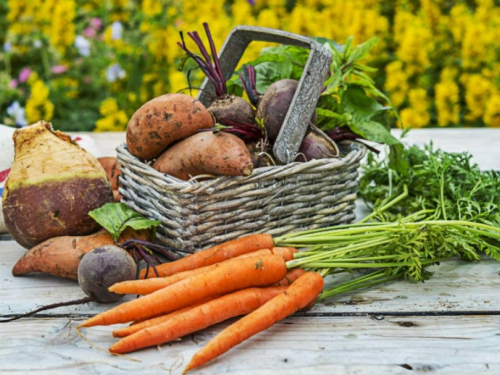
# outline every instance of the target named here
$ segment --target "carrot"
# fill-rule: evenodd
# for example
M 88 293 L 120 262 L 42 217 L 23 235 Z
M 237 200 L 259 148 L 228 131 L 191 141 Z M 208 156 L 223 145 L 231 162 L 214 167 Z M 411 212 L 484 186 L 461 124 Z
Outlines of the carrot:
M 206 272 L 217 267 L 219 263 L 191 270 L 189 270 L 177 273 L 170 276 L 135 280 L 129 280 L 114 284 L 109 289 L 109 291 L 119 294 L 133 294 L 146 295 L 173 284 L 179 281 L 190 277 L 199 274 Z M 246 254 L 241 255 L 233 259 L 252 256 L 272 255 L 271 251 L 268 249 L 262 249 Z
M 283 279 L 275 285 L 283 286 L 287 286 L 290 285 L 307 271 L 301 268 L 294 268 L 296 269 L 289 270 Z
M 89 327 L 97 325 L 109 325 L 119 323 L 124 323 L 157 315 L 161 313 L 166 313 L 195 303 L 210 296 L 227 293 L 254 286 L 266 286 L 274 284 L 283 278 L 286 273 L 286 265 L 281 257 L 273 255 L 235 259 L 222 263 L 214 269 L 188 278 L 140 298 L 129 301 L 97 315 L 80 324 L 79 327 Z
M 202 250 L 173 262 L 165 263 L 156 267 L 160 276 L 169 276 L 178 272 L 190 270 L 217 263 L 237 256 L 246 253 L 262 249 L 271 249 L 274 245 L 274 241 L 271 235 L 267 234 L 252 234 L 214 246 L 208 249 Z M 140 274 L 139 278 L 146 278 L 146 270 L 143 270 Z M 156 277 L 155 272 L 150 272 L 147 277 Z
M 237 291 L 217 298 L 176 315 L 172 318 L 167 316 L 162 323 L 144 328 L 115 343 L 109 350 L 113 353 L 127 353 L 141 348 L 163 344 L 231 318 L 249 313 L 260 307 L 265 303 L 286 290 L 286 287 L 277 287 L 257 288 L 253 287 Z
M 96 233 L 84 236 L 63 236 L 51 238 L 32 248 L 17 261 L 12 270 L 13 276 L 21 276 L 35 272 L 41 272 L 64 278 L 77 279 L 77 272 L 80 261 L 85 254 L 96 248 L 101 246 L 115 244 L 112 236 L 104 228 Z M 128 228 L 123 233 L 120 239 L 121 242 L 132 238 L 141 239 L 149 239 L 149 231 L 134 231 Z
M 291 247 L 273 247 L 271 250 L 273 254 L 281 256 L 285 261 L 288 261 L 294 259 L 294 253 L 298 252 L 299 251 L 295 248 Z
M 171 319 L 192 309 L 196 307 L 204 304 L 220 296 L 211 296 L 193 304 L 166 314 L 162 314 L 149 318 L 132 322 L 129 326 L 122 328 L 117 329 L 112 332 L 113 337 L 118 337 L 120 338 L 128 336 L 142 329 L 162 323 L 169 319 Z
M 322 277 L 318 274 L 314 272 L 307 272 L 299 278 L 287 288 L 285 292 L 272 299 L 259 308 L 232 324 L 212 339 L 199 351 L 195 354 L 183 373 L 199 367 L 212 360 L 248 338 L 268 328 L 277 322 L 287 317 L 308 305 L 311 301 L 315 300 L 323 288 L 324 282 Z
M 276 286 L 288 286 L 292 284 L 296 280 L 306 272 L 303 268 L 296 268 L 295 269 L 289 270 L 286 274 L 284 278 L 274 285 Z M 116 330 L 113 332 L 113 336 L 118 337 L 122 337 L 127 335 L 136 331 L 138 329 L 132 330 L 127 327 L 122 329 Z M 154 324 L 161 321 L 167 315 L 162 315 L 149 320 L 158 319 L 157 321 L 153 322 L 153 321 L 143 327 L 145 327 Z M 145 282 L 152 281 L 158 279 L 150 279 L 146 280 L 137 280 L 140 282 Z M 179 312 L 184 309 L 180 309 L 182 310 L 177 310 L 170 314 L 175 314 Z M 193 306 L 188 306 L 184 310 L 187 310 Z M 199 304 L 207 302 L 203 301 Z M 314 304 L 313 302 L 310 307 Z

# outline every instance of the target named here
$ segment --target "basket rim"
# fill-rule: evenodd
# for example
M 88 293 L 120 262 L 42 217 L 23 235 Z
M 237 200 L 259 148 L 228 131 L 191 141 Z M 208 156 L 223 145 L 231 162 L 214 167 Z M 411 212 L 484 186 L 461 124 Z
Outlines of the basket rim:
M 170 175 L 157 171 L 148 163 L 131 154 L 125 142 L 116 147 L 118 159 L 128 159 L 141 168 L 145 172 L 154 178 L 158 178 L 169 184 L 174 184 L 180 187 L 190 188 L 191 189 L 195 187 L 204 188 L 230 180 L 240 183 L 256 181 L 264 176 L 278 174 L 282 172 L 300 173 L 301 171 L 317 167 L 328 166 L 332 168 L 338 168 L 347 167 L 362 160 L 367 151 L 367 147 L 358 142 L 346 141 L 345 144 L 351 149 L 344 157 L 315 159 L 305 162 L 292 162 L 282 165 L 278 165 L 255 168 L 250 176 L 219 176 L 201 181 L 196 180 L 196 176 L 189 180 L 182 180 Z M 127 167 L 126 163 L 121 165 Z

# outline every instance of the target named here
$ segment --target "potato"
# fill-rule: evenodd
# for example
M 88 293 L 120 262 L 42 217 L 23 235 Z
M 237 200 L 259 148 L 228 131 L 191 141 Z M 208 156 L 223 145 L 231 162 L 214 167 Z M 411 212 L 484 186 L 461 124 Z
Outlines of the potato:
M 126 141 L 129 152 L 133 155 L 145 160 L 150 160 L 155 158 L 161 154 L 170 144 L 194 134 L 199 130 L 213 127 L 215 123 L 212 115 L 201 102 L 188 95 L 182 94 L 167 94 L 156 98 L 146 103 L 137 110 L 131 118 L 127 126 L 126 135 Z
M 95 249 L 85 255 L 80 262 L 78 269 L 78 283 L 85 294 L 99 302 L 115 302 L 122 298 L 122 295 L 114 293 L 108 291 L 108 288 L 112 285 L 119 282 L 134 279 L 136 274 L 136 264 L 132 257 L 123 249 L 114 245 L 106 245 Z
M 243 176 L 250 175 L 253 170 L 253 162 L 249 151 L 244 142 L 235 135 L 223 132 L 216 133 L 208 131 L 198 133 L 179 142 L 168 149 L 154 162 L 153 167 L 159 171 L 181 179 L 186 180 L 194 176 L 207 174 L 216 175 Z

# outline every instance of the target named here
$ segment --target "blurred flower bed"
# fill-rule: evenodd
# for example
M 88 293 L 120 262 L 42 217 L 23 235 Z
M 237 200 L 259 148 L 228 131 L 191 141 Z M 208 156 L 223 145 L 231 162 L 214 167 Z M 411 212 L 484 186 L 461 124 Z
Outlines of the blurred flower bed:
M 216 43 L 219 48 L 233 27 L 242 24 L 276 28 L 304 35 L 328 37 L 342 44 L 352 35 L 357 45 L 376 35 L 381 40 L 370 56 L 369 64 L 379 69 L 373 76 L 378 87 L 389 95 L 400 113 L 403 124 L 415 128 L 433 126 L 477 126 L 500 127 L 500 8 L 494 0 L 395 0 L 213 0 L 209 1 L 133 0 L 0 0 L 0 123 L 21 127 L 42 119 L 53 122 L 55 128 L 67 131 L 124 131 L 129 118 L 138 107 L 148 100 L 165 93 L 185 90 L 188 86 L 187 73 L 193 65 L 188 64 L 183 67 L 184 55 L 177 43 L 180 39 L 179 32 L 202 31 L 202 22 L 208 22 Z M 256 57 L 264 44 L 252 42 L 242 61 Z M 190 84 L 196 87 L 199 82 L 195 71 Z

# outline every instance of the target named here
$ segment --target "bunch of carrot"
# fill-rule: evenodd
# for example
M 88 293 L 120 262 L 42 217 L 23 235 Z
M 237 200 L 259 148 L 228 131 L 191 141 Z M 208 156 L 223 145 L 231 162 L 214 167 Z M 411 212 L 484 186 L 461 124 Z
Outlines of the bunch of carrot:
M 99 314 L 80 324 L 78 328 L 133 322 L 130 326 L 113 331 L 113 336 L 121 339 L 108 349 L 113 353 L 125 353 L 151 346 L 163 344 L 231 318 L 239 316 L 243 317 L 227 327 L 195 355 L 185 369 L 183 373 L 201 366 L 219 356 L 238 344 L 298 311 L 312 305 L 323 288 L 323 277 L 314 272 L 307 272 L 299 267 L 288 271 L 286 262 L 292 259 L 297 250 L 293 248 L 275 247 L 273 237 L 265 234 L 256 234 L 243 237 L 196 253 L 176 261 L 159 265 L 157 269 L 159 275 L 142 273 L 138 280 L 127 281 L 113 285 L 109 290 L 121 294 L 141 294 L 139 298 L 131 300 Z

